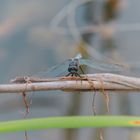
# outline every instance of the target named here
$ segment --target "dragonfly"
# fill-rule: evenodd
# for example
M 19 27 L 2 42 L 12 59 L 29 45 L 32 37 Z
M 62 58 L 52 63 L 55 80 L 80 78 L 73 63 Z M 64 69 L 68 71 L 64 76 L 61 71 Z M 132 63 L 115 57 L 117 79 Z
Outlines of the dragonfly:
M 49 71 L 40 72 L 37 76 L 45 77 L 49 77 L 50 75 L 50 77 L 55 76 L 55 77 L 62 74 L 63 73 L 67 72 L 68 73 L 64 76 L 78 76 L 80 77 L 79 71 L 82 65 L 83 66 L 87 66 L 93 69 L 109 72 L 118 72 L 122 71 L 122 66 L 123 65 L 114 63 L 98 60 L 94 58 L 90 59 L 83 59 L 81 54 L 80 53 L 75 56 L 75 57 L 68 59 L 61 63 L 57 65 L 56 65 L 48 70 Z

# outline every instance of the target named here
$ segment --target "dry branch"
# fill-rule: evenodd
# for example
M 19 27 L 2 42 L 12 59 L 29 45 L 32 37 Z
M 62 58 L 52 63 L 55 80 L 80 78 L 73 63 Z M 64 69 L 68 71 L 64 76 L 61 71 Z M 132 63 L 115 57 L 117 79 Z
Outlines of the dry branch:
M 104 90 L 109 90 L 114 91 L 112 90 L 121 91 L 131 91 L 129 90 L 135 91 L 139 91 L 140 89 L 140 78 L 129 77 L 115 74 L 103 73 L 105 74 L 93 74 L 83 75 L 82 78 L 78 77 L 60 77 L 49 79 L 45 79 L 34 77 L 18 77 L 13 80 L 12 79 L 12 84 L 6 84 L 0 85 L 0 93 L 20 93 L 26 90 L 27 91 L 44 91 L 53 90 L 72 91 L 91 91 L 94 89 L 92 88 L 91 87 L 91 82 L 93 82 L 94 86 L 94 87 L 96 90 L 100 90 L 104 88 Z

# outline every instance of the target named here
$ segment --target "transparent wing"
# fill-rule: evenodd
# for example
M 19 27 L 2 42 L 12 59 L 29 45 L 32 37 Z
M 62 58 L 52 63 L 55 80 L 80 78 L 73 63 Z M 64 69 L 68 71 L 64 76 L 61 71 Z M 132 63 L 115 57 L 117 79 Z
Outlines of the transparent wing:
M 98 60 L 94 59 L 89 60 L 91 59 L 80 59 L 79 61 L 80 65 L 87 65 L 87 66 L 95 69 L 98 70 L 110 72 L 112 71 L 113 72 L 118 72 L 123 70 L 123 66 L 118 64 L 111 63 Z
M 46 71 L 43 71 L 36 74 L 34 76 L 45 78 L 48 77 L 46 78 L 51 77 L 55 77 L 67 72 L 68 71 L 69 61 L 67 60 L 59 64 L 52 67 Z

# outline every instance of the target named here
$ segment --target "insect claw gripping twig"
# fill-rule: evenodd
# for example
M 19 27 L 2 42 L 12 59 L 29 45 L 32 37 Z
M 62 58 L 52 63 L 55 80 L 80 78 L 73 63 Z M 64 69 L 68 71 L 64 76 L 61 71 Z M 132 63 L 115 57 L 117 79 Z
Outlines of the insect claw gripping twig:
M 80 75 L 81 74 L 75 73 L 75 76 L 82 78 Z

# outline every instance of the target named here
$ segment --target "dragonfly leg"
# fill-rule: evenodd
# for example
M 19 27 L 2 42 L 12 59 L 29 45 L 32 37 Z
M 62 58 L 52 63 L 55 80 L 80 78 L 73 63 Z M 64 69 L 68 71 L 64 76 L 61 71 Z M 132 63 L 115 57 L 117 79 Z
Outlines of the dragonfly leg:
M 76 72 L 71 72 L 66 75 L 67 76 L 73 76 L 80 77 L 81 78 L 80 74 L 79 74 Z
M 77 73 L 75 73 L 76 78 L 77 77 L 80 77 L 81 79 L 81 75 Z
M 71 75 L 71 73 L 68 73 L 66 76 L 66 77 Z

